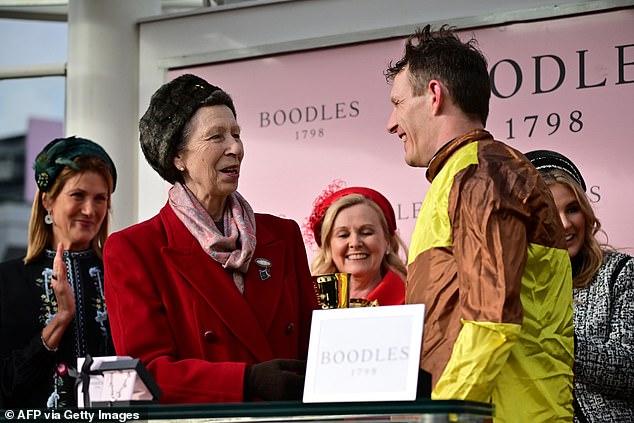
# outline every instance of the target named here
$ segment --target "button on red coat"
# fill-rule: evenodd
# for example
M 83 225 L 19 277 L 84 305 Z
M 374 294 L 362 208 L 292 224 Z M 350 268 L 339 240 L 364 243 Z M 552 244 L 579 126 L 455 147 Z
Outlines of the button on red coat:
M 294 323 L 289 323 L 286 328 L 285 330 L 286 334 L 290 335 L 294 330 Z
M 211 330 L 204 332 L 204 338 L 206 342 L 211 343 L 217 341 L 217 337 L 218 338 L 215 332 Z

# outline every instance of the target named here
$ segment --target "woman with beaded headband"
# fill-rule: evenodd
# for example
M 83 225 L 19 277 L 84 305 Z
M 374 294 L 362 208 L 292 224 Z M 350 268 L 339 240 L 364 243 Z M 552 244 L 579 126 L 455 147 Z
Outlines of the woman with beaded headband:
M 406 266 L 399 255 L 401 248 L 405 251 L 406 247 L 396 231 L 396 221 L 394 211 L 388 200 L 380 193 L 372 189 L 364 187 L 352 187 L 339 189 L 335 182 L 322 195 L 315 200 L 312 213 L 308 221 L 308 225 L 316 243 L 320 248 L 313 260 L 311 268 L 313 275 L 341 272 L 350 274 L 350 298 L 366 304 L 379 305 L 404 305 L 405 295 Z
M 586 194 L 586 184 L 579 170 L 571 160 L 559 153 L 547 150 L 537 150 L 525 154 L 542 175 L 551 190 L 565 230 L 567 246 L 572 265 L 573 285 L 574 328 L 575 332 L 574 421 L 578 423 L 591 422 L 634 422 L 634 260 L 631 256 L 617 251 L 605 243 L 600 243 L 596 236 L 603 231 Z
M 0 264 L 0 408 L 44 408 L 77 406 L 75 380 L 70 374 L 76 365 L 77 357 L 114 355 L 104 295 L 103 263 L 101 257 L 102 247 L 108 233 L 111 196 L 115 188 L 117 174 L 114 164 L 104 149 L 92 141 L 82 138 L 70 137 L 52 140 L 37 156 L 34 165 L 37 188 L 32 207 L 26 256 L 22 259 L 8 261 Z

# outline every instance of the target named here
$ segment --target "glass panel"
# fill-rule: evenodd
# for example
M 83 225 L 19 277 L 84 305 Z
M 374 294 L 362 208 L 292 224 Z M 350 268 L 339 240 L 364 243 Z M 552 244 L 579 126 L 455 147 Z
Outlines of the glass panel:
M 61 76 L 9 79 L 0 79 L 0 260 L 21 257 L 26 249 L 28 220 L 35 187 L 31 165 L 35 155 L 47 142 L 63 133 L 65 94 L 65 78 Z M 11 72 L 3 73 L 13 75 L 17 69 L 24 67 L 28 72 L 30 66 L 41 65 L 64 64 L 67 57 L 67 23 L 61 22 L 31 21 L 8 19 L 0 19 L 0 70 L 10 68 Z
M 417 399 L 417 401 L 356 403 L 337 403 L 307 404 L 295 402 L 265 402 L 189 405 L 163 405 L 149 406 L 145 409 L 126 409 L 141 412 L 139 417 L 155 423 L 178 422 L 323 422 L 392 422 L 412 423 L 417 422 L 491 422 L 492 405 L 468 401 L 448 400 L 434 401 L 427 399 Z M 126 408 L 117 408 L 118 412 Z
M 0 66 L 12 66 L 35 65 L 54 63 L 65 63 L 67 59 L 67 30 L 68 26 L 66 22 L 54 22 L 30 20 L 0 19 L 0 38 L 2 42 L 0 46 Z

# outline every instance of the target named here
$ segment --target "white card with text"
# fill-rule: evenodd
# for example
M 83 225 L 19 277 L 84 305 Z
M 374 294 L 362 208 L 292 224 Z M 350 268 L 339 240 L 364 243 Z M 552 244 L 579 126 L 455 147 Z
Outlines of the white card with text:
M 313 313 L 303 399 L 304 403 L 337 402 L 396 401 L 415 400 L 423 330 L 425 307 L 422 303 L 409 305 L 317 310 Z

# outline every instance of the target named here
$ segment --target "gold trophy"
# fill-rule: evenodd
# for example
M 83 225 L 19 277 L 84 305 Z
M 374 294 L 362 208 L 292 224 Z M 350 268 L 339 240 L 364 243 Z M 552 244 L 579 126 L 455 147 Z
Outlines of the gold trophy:
M 377 299 L 372 301 L 360 298 L 350 298 L 349 286 L 350 274 L 346 273 L 334 273 L 330 274 L 325 274 L 314 277 L 315 284 L 315 288 L 319 304 L 322 309 L 348 308 L 367 307 L 379 306 Z
M 349 308 L 349 282 L 350 274 L 346 273 L 334 273 L 330 274 L 326 274 L 315 276 L 315 288 L 319 304 L 322 309 Z
M 379 306 L 378 300 L 369 300 L 362 298 L 351 298 L 349 302 L 349 308 L 368 307 L 374 307 Z

